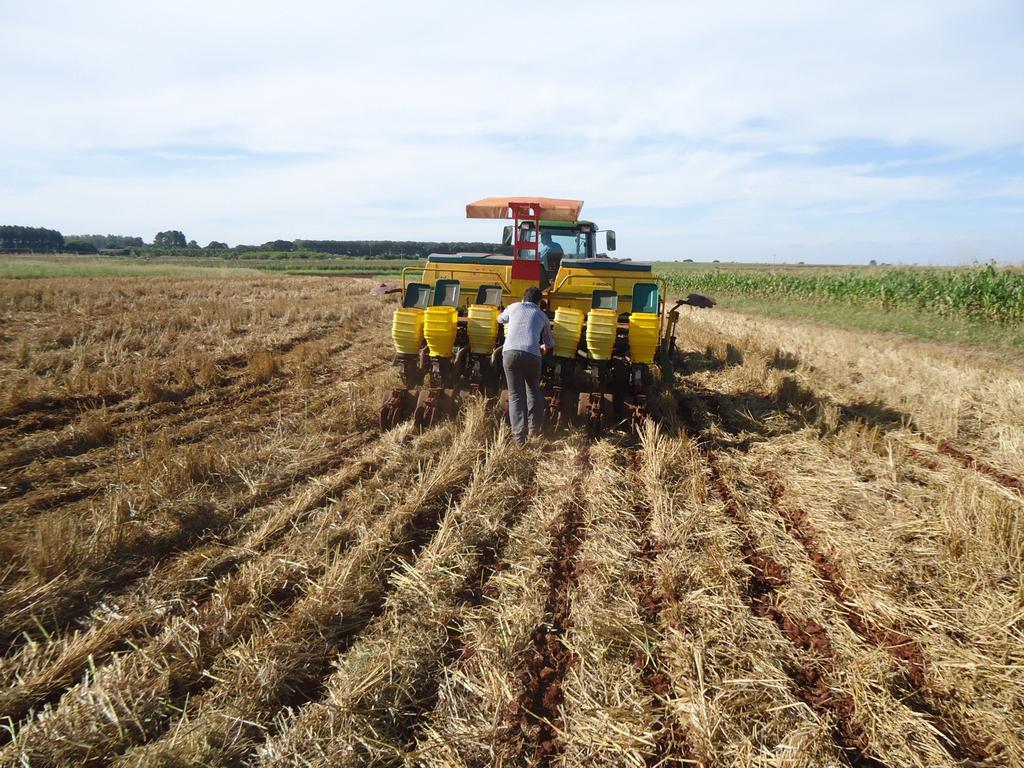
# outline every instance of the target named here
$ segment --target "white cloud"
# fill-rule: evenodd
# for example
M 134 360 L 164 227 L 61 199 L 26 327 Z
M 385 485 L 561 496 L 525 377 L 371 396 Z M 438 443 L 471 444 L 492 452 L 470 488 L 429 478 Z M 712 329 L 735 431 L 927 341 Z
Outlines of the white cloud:
M 6 46 L 0 50 L 0 89 L 18 112 L 0 122 L 0 168 L 21 168 L 0 186 L 0 214 L 6 219 L 78 229 L 142 232 L 179 225 L 200 239 L 260 240 L 279 236 L 486 237 L 491 229 L 458 220 L 466 199 L 501 192 L 580 196 L 603 207 L 676 207 L 714 203 L 739 232 L 750 218 L 790 217 L 795 232 L 808 205 L 863 210 L 900 203 L 955 199 L 965 191 L 956 175 L 876 176 L 880 162 L 778 165 L 773 153 L 804 153 L 811 161 L 821 145 L 850 138 L 930 145 L 955 155 L 998 150 L 1024 142 L 1024 104 L 1018 78 L 1024 67 L 1024 9 L 1016 2 L 809 3 L 522 3 L 516 6 L 455 3 L 204 2 L 185 0 L 172 5 L 110 2 L 1 4 Z M 273 167 L 210 166 L 207 171 L 161 169 L 131 175 L 61 170 L 63 161 L 86 152 L 187 152 L 193 146 L 315 157 Z M 1020 190 L 1020 179 L 998 179 L 1003 188 Z

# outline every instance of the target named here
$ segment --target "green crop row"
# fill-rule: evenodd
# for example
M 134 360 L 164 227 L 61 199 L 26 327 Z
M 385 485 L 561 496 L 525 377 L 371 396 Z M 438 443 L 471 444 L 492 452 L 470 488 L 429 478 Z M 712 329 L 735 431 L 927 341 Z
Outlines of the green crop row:
M 695 271 L 665 275 L 667 282 L 677 292 L 698 292 L 759 298 L 853 304 L 888 309 L 907 309 L 952 317 L 979 319 L 1004 324 L 1024 322 L 1024 271 L 987 266 L 963 269 L 921 269 L 915 268 L 863 269 L 858 271 L 797 274 L 771 271 L 751 272 L 734 272 L 723 270 Z

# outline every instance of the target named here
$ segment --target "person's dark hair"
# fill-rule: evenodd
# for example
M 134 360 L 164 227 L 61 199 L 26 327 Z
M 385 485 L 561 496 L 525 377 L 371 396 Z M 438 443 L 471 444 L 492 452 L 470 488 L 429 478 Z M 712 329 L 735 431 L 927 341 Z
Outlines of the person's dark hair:
M 542 297 L 542 292 L 537 286 L 531 286 L 524 291 L 523 300 L 525 301 L 539 305 Z

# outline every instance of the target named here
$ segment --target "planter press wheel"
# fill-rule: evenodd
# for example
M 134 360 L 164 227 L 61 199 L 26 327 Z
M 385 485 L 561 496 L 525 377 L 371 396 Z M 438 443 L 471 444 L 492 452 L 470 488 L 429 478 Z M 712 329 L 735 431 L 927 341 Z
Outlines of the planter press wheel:
M 385 393 L 379 417 L 379 424 L 381 431 L 387 431 L 392 429 L 408 419 L 412 414 L 416 401 L 414 393 L 406 389 L 393 389 Z
M 421 390 L 417 399 L 413 416 L 416 426 L 421 429 L 427 429 L 455 416 L 458 410 L 457 404 L 453 390 L 449 389 L 432 388 Z
M 582 392 L 578 398 L 577 416 L 581 424 L 585 425 L 589 433 L 593 436 L 598 436 L 612 427 L 614 420 L 614 399 L 611 393 L 591 392 Z

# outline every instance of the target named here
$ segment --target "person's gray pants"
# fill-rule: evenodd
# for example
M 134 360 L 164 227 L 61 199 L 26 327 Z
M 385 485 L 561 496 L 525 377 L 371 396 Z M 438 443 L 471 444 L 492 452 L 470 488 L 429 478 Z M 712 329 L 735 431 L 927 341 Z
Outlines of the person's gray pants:
M 528 352 L 517 350 L 506 350 L 503 354 L 503 365 L 508 385 L 508 401 L 510 422 L 513 436 L 517 443 L 525 443 L 527 436 L 527 410 L 529 415 L 529 434 L 539 434 L 543 425 L 545 404 L 540 387 L 541 365 L 541 358 Z

